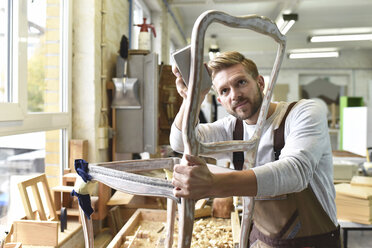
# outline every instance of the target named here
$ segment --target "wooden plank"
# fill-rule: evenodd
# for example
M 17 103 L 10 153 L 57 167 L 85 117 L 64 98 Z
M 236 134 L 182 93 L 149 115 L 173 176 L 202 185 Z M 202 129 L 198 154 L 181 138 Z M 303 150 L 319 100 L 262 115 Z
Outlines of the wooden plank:
M 29 220 L 18 220 L 13 222 L 14 228 L 14 242 L 20 242 L 24 245 L 57 246 L 58 244 L 58 221 L 50 221 L 44 222 Z
M 41 220 L 47 220 L 45 212 L 42 201 L 41 199 L 39 190 L 37 184 L 35 184 L 30 186 L 32 190 L 34 198 L 38 211 L 40 219 Z
M 46 200 L 46 201 L 49 211 L 50 216 L 49 216 L 48 220 L 56 220 L 57 218 L 55 207 L 53 201 L 47 179 L 45 174 L 43 174 L 41 179 L 42 185 L 44 192 Z
M 97 235 L 94 240 L 94 248 L 106 248 L 108 244 L 109 244 L 113 237 L 111 233 L 110 234 L 110 230 L 106 229 L 107 230 L 103 230 L 98 234 Z
M 361 186 L 365 186 L 372 187 L 372 177 L 358 176 L 354 176 L 351 181 L 351 185 Z
M 80 215 L 79 209 L 71 208 L 66 208 L 67 212 L 67 216 L 75 216 L 79 217 Z M 56 211 L 57 215 L 60 215 L 61 211 L 62 210 L 58 210 Z
M 128 49 L 128 54 L 131 55 L 146 55 L 150 53 L 150 52 L 151 51 L 147 50 L 131 49 L 129 51 Z
M 56 186 L 52 188 L 52 192 L 64 192 L 71 193 L 71 192 L 74 188 L 73 186 L 69 186 L 59 185 L 61 186 Z
M 80 224 L 78 220 L 68 220 L 67 224 L 67 228 L 62 233 L 59 229 L 58 238 L 58 247 L 64 247 L 68 248 L 73 247 L 82 247 L 81 244 L 83 244 L 83 234 L 81 222 Z M 76 245 L 77 246 L 73 246 L 74 242 L 80 244 L 80 246 Z
M 134 197 L 134 195 L 128 194 L 120 191 L 116 191 L 107 203 L 108 206 L 122 205 L 126 205 L 130 203 L 130 202 Z
M 31 177 L 28 179 L 22 182 L 20 182 L 24 187 L 28 187 L 32 185 L 39 183 L 37 182 L 41 182 L 43 181 L 43 177 L 45 177 L 45 174 L 39 174 L 39 175 Z
M 166 217 L 165 212 L 164 210 L 150 209 L 141 209 L 137 210 L 140 211 L 141 215 L 141 219 L 143 219 L 153 221 L 163 222 L 167 221 Z
M 121 208 L 147 208 L 156 209 L 160 208 L 160 205 L 157 199 L 159 197 L 149 196 L 133 195 L 125 193 L 117 190 L 106 204 L 108 206 L 113 206 L 120 205 Z
M 76 179 L 78 176 L 78 174 L 76 173 L 65 173 L 62 178 L 62 185 L 67 186 L 74 186 Z
M 195 205 L 195 210 L 199 209 L 204 208 L 205 204 L 206 206 L 207 200 L 205 199 L 201 199 L 197 201 Z
M 107 203 L 109 200 L 111 196 L 111 188 L 102 183 L 99 183 L 98 186 L 98 200 L 95 209 L 94 207 L 95 211 L 92 216 L 93 221 L 94 220 L 102 220 L 105 218 L 106 218 L 108 211 Z M 98 208 L 98 212 L 97 210 Z
M 108 245 L 107 248 L 120 248 L 121 244 L 125 241 L 125 236 L 128 236 L 131 231 L 138 225 L 142 217 L 141 216 L 141 210 L 137 210 L 127 222 L 124 226 Z
M 23 185 L 22 182 L 18 184 L 18 186 L 20 194 L 24 208 L 27 219 L 33 220 L 34 218 L 35 220 L 35 214 L 33 213 L 31 205 L 26 188 L 27 187 Z
M 76 172 L 75 170 L 74 163 L 75 159 L 82 159 L 87 160 L 88 158 L 88 141 L 86 140 L 77 139 L 73 139 L 69 141 L 69 164 L 71 171 L 72 172 Z
M 14 231 L 14 225 L 12 224 L 10 228 L 9 232 L 5 237 L 3 240 L 5 243 L 12 243 L 13 241 L 12 242 L 12 238 Z
M 236 212 L 231 212 L 231 222 L 233 238 L 233 247 L 239 247 L 240 238 L 241 228 L 238 213 Z
M 4 245 L 4 248 L 22 248 L 22 243 L 8 243 Z
M 355 186 L 348 184 L 337 184 L 336 186 L 335 184 L 336 195 L 336 199 L 338 194 L 345 195 L 351 197 L 363 199 L 368 199 L 368 200 L 372 199 L 372 187 L 356 186 Z
M 204 206 L 203 208 L 195 209 L 194 216 L 194 218 L 211 217 L 212 215 L 212 207 L 210 206 Z
M 123 226 L 124 225 L 124 221 L 121 215 L 119 206 L 115 206 L 109 210 L 109 214 L 111 225 L 112 232 L 115 234 L 117 234 Z
M 136 239 L 141 228 L 141 226 L 139 226 L 136 231 L 129 244 L 127 248 L 130 248 L 132 245 L 135 239 Z

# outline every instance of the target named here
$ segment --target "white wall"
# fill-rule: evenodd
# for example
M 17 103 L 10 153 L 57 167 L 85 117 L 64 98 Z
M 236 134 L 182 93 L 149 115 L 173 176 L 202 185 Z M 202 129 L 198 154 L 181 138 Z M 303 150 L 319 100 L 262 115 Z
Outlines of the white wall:
M 282 65 L 277 82 L 277 84 L 289 84 L 290 91 L 288 97 L 288 101 L 298 100 L 300 96 L 299 89 L 300 79 L 301 75 L 315 75 L 322 76 L 343 75 L 350 78 L 348 93 L 349 96 L 362 96 L 366 103 L 369 99 L 368 90 L 368 84 L 369 80 L 372 80 L 372 49 L 370 50 L 346 51 L 341 52 L 341 56 L 339 58 L 309 59 L 303 59 L 291 60 L 285 58 Z M 274 62 L 274 54 L 256 54 L 252 55 L 245 55 L 255 61 L 261 74 L 270 74 L 272 66 Z
M 111 80 L 113 76 L 117 56 L 120 45 L 121 36 L 124 34 L 128 37 L 128 1 L 103 0 L 80 0 L 78 1 L 73 1 L 73 40 L 72 105 L 72 139 L 84 139 L 88 140 L 88 160 L 91 162 L 100 162 L 108 160 L 108 150 L 104 150 L 98 149 L 98 127 L 102 119 L 102 109 L 107 107 L 106 96 L 106 82 Z M 104 9 L 106 13 L 102 19 L 101 9 Z

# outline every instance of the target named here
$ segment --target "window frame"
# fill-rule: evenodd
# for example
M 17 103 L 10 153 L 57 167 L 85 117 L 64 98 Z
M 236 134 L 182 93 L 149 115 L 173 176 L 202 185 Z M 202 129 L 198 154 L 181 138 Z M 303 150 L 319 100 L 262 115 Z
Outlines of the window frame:
M 21 56 L 27 53 L 27 37 L 28 33 L 27 12 L 27 0 L 8 0 L 8 4 L 12 4 L 10 21 L 11 19 L 12 37 L 10 43 L 12 47 L 10 60 L 12 61 L 10 71 L 18 70 L 18 73 L 10 73 L 13 90 L 16 94 L 12 96 L 16 102 L 0 103 L 0 136 L 4 136 L 43 131 L 48 131 L 60 129 L 61 133 L 60 148 L 60 159 L 61 171 L 60 176 L 62 177 L 64 168 L 68 168 L 68 141 L 70 137 L 72 127 L 72 98 L 70 93 L 72 89 L 71 79 L 72 67 L 72 0 L 60 0 L 60 14 L 61 18 L 60 39 L 60 69 L 60 87 L 60 112 L 39 112 L 27 113 L 27 72 L 27 56 Z
M 8 85 L 10 85 L 10 89 L 8 87 L 8 92 L 10 91 L 10 99 L 6 102 L 0 103 L 0 121 L 13 121 L 25 119 L 25 114 L 27 99 L 27 89 L 25 89 L 25 79 L 26 75 L 19 73 L 13 73 L 15 68 L 22 68 L 24 65 L 24 61 L 22 62 L 21 54 L 27 54 L 27 45 L 21 43 L 25 43 L 25 31 L 27 36 L 27 28 L 21 25 L 24 21 L 25 14 L 23 13 L 25 9 L 21 7 L 25 0 L 13 1 L 7 1 L 8 9 L 8 21 L 9 21 L 7 29 L 8 33 L 8 41 L 7 45 L 8 49 L 8 63 L 7 74 Z M 26 14 L 26 24 L 27 22 L 27 12 Z M 10 79 L 12 83 L 8 83 Z M 26 64 L 27 60 L 25 60 Z
M 11 16 L 13 21 L 13 42 L 11 42 L 13 46 L 12 53 L 12 66 L 11 71 L 18 71 L 15 73 L 11 73 L 15 102 L 4 103 L 0 103 L 0 136 L 12 135 L 22 133 L 60 129 L 67 129 L 69 134 L 71 130 L 71 94 L 67 94 L 71 91 L 71 65 L 72 43 L 71 39 L 72 27 L 72 5 L 71 0 L 61 0 L 61 22 L 63 26 L 61 27 L 60 66 L 64 70 L 60 70 L 61 98 L 61 112 L 51 113 L 42 112 L 38 113 L 27 113 L 27 72 L 27 56 L 23 56 L 27 53 L 27 35 L 28 31 L 27 16 L 27 0 L 15 0 L 8 2 L 13 4 Z

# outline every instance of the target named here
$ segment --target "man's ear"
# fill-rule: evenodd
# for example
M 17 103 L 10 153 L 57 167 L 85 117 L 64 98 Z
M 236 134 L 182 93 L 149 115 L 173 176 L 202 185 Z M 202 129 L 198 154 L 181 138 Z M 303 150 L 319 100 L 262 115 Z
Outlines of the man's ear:
M 258 75 L 257 80 L 257 82 L 262 92 L 263 92 L 263 91 L 265 87 L 265 83 L 264 79 L 262 75 Z

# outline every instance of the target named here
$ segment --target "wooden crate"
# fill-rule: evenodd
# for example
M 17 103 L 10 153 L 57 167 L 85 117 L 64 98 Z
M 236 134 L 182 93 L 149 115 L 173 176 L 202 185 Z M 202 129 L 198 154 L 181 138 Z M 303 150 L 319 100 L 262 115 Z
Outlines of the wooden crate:
M 155 238 L 157 240 L 151 240 L 151 244 L 154 246 L 145 246 L 148 248 L 153 247 L 157 247 L 159 239 L 161 235 L 165 236 L 166 222 L 166 217 L 167 215 L 166 210 L 150 209 L 137 209 L 130 219 L 127 222 L 117 234 L 107 247 L 108 248 L 120 248 L 127 240 L 127 244 L 133 241 L 129 238 L 134 236 L 136 237 L 142 231 L 146 233 L 147 230 L 143 230 L 139 229 L 139 224 L 143 221 L 148 221 L 153 222 L 151 226 L 152 226 L 151 231 L 153 233 L 161 232 L 161 234 Z M 232 247 L 238 247 L 239 242 L 240 230 L 239 219 L 237 213 L 232 212 L 231 221 L 230 220 L 231 226 L 233 239 L 233 243 Z M 144 236 L 144 235 L 140 238 L 152 238 L 148 236 L 149 235 Z M 176 247 L 175 242 L 172 246 Z M 135 245 L 129 247 L 136 247 Z
M 137 209 L 130 219 L 129 219 L 123 227 L 109 244 L 106 248 L 119 248 L 125 243 L 126 239 L 126 237 L 131 236 L 133 236 L 138 228 L 140 222 L 145 220 L 146 221 L 159 222 L 166 223 L 166 210 L 150 209 Z
M 75 221 L 69 221 L 67 224 L 67 228 L 62 233 L 60 230 L 59 222 L 55 221 L 48 221 L 26 220 L 20 220 L 14 221 L 8 234 L 5 239 L 5 247 L 21 247 L 16 245 L 22 244 L 22 247 L 44 247 L 68 248 L 72 247 L 79 248 L 83 248 L 84 246 L 83 232 L 81 224 Z
M 154 209 L 166 209 L 166 199 L 162 197 L 147 196 L 133 195 L 125 193 L 120 191 L 116 191 L 107 203 L 108 208 L 111 208 L 117 206 L 119 207 L 121 217 L 123 222 L 127 222 L 137 209 L 141 208 Z

